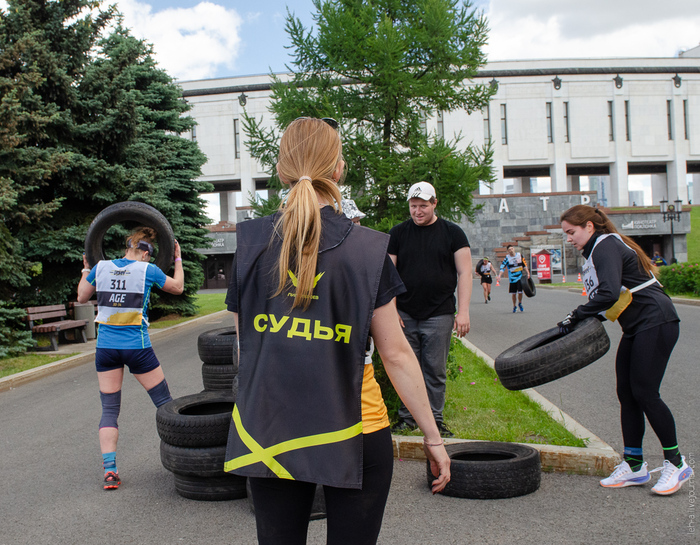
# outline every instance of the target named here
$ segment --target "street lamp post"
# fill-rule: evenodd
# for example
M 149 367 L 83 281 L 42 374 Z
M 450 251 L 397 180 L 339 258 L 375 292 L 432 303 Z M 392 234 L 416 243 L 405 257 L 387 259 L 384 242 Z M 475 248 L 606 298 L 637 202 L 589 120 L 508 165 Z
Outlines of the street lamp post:
M 674 221 L 681 222 L 682 205 L 682 201 L 678 199 L 672 204 L 668 204 L 668 200 L 660 200 L 660 211 L 663 217 L 664 222 L 670 221 L 671 233 L 671 250 L 672 252 L 671 263 L 676 263 L 675 254 L 674 227 Z

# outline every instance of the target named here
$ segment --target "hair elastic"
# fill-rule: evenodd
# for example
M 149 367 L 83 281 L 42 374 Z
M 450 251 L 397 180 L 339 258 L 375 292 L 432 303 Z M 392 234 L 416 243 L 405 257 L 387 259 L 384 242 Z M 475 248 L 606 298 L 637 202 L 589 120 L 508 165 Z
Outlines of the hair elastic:
M 300 183 L 303 180 L 309 180 L 307 181 L 311 182 L 313 181 L 311 177 L 307 176 L 301 176 L 298 180 Z

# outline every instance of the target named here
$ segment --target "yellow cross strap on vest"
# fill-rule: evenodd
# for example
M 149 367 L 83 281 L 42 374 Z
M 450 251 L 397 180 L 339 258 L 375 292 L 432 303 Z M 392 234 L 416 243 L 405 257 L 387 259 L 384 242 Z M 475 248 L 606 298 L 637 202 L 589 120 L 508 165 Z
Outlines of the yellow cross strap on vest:
M 238 468 L 262 462 L 279 478 L 294 480 L 293 476 L 276 460 L 275 456 L 294 450 L 344 441 L 361 434 L 363 429 L 361 421 L 345 429 L 336 431 L 296 438 L 264 448 L 244 429 L 238 408 L 234 406 L 232 417 L 235 428 L 244 444 L 251 452 L 247 454 L 225 462 L 223 471 L 230 472 Z

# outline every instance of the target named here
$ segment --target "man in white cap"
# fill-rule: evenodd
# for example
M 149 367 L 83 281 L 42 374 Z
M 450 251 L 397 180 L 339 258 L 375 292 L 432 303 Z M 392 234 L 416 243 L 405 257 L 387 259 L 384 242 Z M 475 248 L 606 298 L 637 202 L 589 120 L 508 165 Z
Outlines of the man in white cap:
M 470 330 L 469 308 L 472 286 L 472 267 L 471 252 L 466 235 L 458 225 L 440 218 L 435 213 L 437 202 L 435 189 L 430 183 L 422 181 L 411 186 L 408 195 L 410 219 L 393 227 L 390 232 L 388 251 L 408 291 L 397 297 L 397 305 L 405 334 L 411 345 L 421 366 L 433 414 L 442 435 L 447 438 L 453 435 L 443 421 L 446 380 L 446 363 L 453 329 L 461 338 Z M 416 428 L 416 422 L 403 404 L 399 409 L 399 420 L 391 430 L 396 432 Z M 455 288 L 458 292 L 455 306 Z

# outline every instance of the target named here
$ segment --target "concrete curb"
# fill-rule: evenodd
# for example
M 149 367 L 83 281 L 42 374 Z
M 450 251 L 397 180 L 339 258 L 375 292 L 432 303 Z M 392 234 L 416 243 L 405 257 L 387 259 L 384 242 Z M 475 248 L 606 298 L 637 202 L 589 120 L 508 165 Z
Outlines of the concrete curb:
M 585 448 L 538 444 L 525 444 L 540 451 L 542 470 L 580 474 L 606 476 L 610 474 L 621 459 L 620 455 L 609 445 L 546 399 L 533 389 L 522 390 L 530 398 L 537 403 L 555 420 L 559 422 L 569 431 L 577 437 L 585 440 L 589 446 Z M 425 456 L 422 445 L 422 437 L 393 435 L 395 457 L 402 459 L 424 460 Z M 462 343 L 470 350 L 485 361 L 490 367 L 494 368 L 494 360 L 489 356 L 465 339 L 461 339 Z M 469 442 L 469 440 L 451 439 L 445 439 L 446 444 Z
M 700 306 L 700 299 L 694 299 L 682 297 L 674 296 L 669 296 L 674 304 L 682 304 L 694 306 Z M 566 290 L 573 293 L 581 293 L 584 287 L 578 288 L 560 288 L 555 286 L 547 285 L 542 285 L 538 284 L 536 288 L 553 289 Z
M 91 343 L 93 347 L 83 353 L 5 377 L 0 378 L 0 392 L 15 388 L 21 385 L 54 373 L 65 370 L 90 362 L 94 362 L 95 351 L 94 344 L 94 339 Z M 211 318 L 229 311 L 223 310 L 217 312 L 196 318 L 162 329 L 150 329 L 149 334 L 151 338 L 178 331 L 181 329 L 197 323 L 202 320 Z M 79 344 L 70 344 L 71 348 L 76 347 L 76 351 L 83 345 Z

